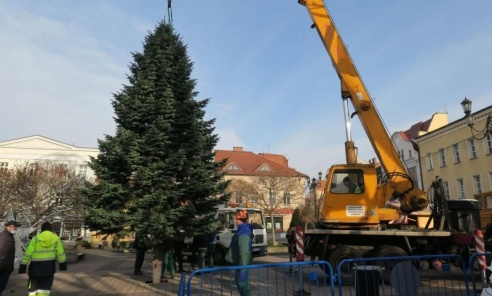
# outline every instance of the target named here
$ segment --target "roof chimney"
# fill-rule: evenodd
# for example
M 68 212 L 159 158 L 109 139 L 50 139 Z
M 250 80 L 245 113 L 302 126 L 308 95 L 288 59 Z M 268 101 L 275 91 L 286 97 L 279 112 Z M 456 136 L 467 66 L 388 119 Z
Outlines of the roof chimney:
M 233 147 L 233 151 L 234 151 L 238 152 L 243 151 L 243 147 Z

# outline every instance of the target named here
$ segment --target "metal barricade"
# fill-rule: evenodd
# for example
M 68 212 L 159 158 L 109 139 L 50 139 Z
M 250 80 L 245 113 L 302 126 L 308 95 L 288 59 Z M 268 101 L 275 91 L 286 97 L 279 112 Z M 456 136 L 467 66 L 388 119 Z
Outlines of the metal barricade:
M 178 296 L 185 296 L 186 294 L 186 284 L 185 275 L 186 274 L 182 273 L 180 279 L 177 295 Z
M 341 261 L 337 267 L 335 276 L 340 296 L 355 295 L 359 296 L 374 295 L 394 295 L 405 296 L 428 295 L 470 295 L 470 291 L 467 278 L 468 268 L 466 263 L 459 255 L 428 255 L 422 256 L 381 257 L 373 258 L 346 259 Z M 353 277 L 352 281 L 347 280 Z
M 481 292 L 485 290 L 484 295 L 492 295 L 492 277 L 491 273 L 492 269 L 492 253 L 476 253 L 471 255 L 468 261 L 468 280 L 470 283 L 470 290 L 473 292 L 469 295 L 480 295 Z
M 492 260 L 492 253 L 470 255 L 468 263 L 460 255 L 438 255 L 362 258 L 342 260 L 335 270 L 325 261 L 294 262 L 243 266 L 232 266 L 200 269 L 193 272 L 186 278 L 182 276 L 177 296 L 194 295 L 240 295 L 236 281 L 236 275 L 239 270 L 246 270 L 251 287 L 251 295 L 292 295 L 296 296 L 329 295 L 351 296 L 382 295 L 388 296 L 397 295 L 403 296 L 424 295 L 481 295 L 482 290 L 491 289 L 489 280 L 486 286 L 482 286 L 482 271 L 477 263 L 485 257 L 489 267 Z M 346 281 L 351 277 L 352 281 Z M 487 276 L 491 275 L 488 270 Z
M 240 295 L 237 283 L 239 270 L 246 272 L 251 291 L 251 295 L 292 295 L 296 296 L 335 295 L 334 284 L 333 270 L 329 263 L 322 261 L 310 261 L 308 262 L 297 262 L 266 264 L 261 264 L 245 266 L 232 266 L 212 268 L 206 268 L 193 271 L 186 280 L 182 278 L 179 289 L 178 296 L 188 295 L 192 295 L 196 296 L 201 295 Z

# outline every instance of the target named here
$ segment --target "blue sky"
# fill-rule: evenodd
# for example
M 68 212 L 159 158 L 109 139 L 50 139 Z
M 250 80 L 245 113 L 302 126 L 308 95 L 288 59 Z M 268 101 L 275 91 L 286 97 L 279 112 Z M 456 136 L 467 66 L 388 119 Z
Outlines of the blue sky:
M 187 46 L 189 55 L 194 64 L 193 78 L 197 79 L 198 99 L 210 98 L 206 118 L 216 118 L 216 132 L 221 137 L 217 149 L 231 149 L 235 145 L 256 153 L 268 152 L 288 156 L 290 166 L 303 173 L 314 176 L 335 163 L 343 163 L 345 136 L 340 84 L 326 52 L 315 30 L 310 29 L 311 22 L 306 9 L 294 0 L 247 1 L 241 0 L 173 0 L 173 24 Z M 64 0 L 22 1 L 0 0 L 0 95 L 3 113 L 0 117 L 0 142 L 37 134 L 67 143 L 85 147 L 97 147 L 97 139 L 115 132 L 111 96 L 125 83 L 132 52 L 141 51 L 144 37 L 161 20 L 167 17 L 167 1 L 105 0 L 68 1 Z M 475 111 L 490 106 L 492 98 L 492 0 L 478 0 L 471 2 L 459 0 L 435 1 L 325 1 L 358 69 L 390 133 L 408 129 L 412 124 L 429 119 L 435 112 L 448 112 L 450 122 L 463 117 L 460 103 L 465 96 L 472 100 Z M 361 157 L 367 159 L 375 156 L 356 117 L 353 123 L 353 137 Z

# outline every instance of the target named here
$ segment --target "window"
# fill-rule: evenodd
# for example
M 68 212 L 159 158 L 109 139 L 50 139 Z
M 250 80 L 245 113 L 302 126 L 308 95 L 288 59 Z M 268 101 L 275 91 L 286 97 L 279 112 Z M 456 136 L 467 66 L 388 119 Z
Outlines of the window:
M 426 160 L 426 166 L 428 171 L 431 170 L 433 170 L 433 162 L 431 153 L 427 153 Z
M 79 176 L 81 177 L 85 177 L 87 173 L 87 165 L 80 165 L 79 168 Z
M 445 167 L 446 165 L 445 150 L 443 149 L 439 149 L 439 153 L 440 167 Z
M 452 144 L 453 155 L 454 163 L 458 163 L 461 162 L 460 152 L 459 145 L 460 144 L 454 144 L 453 146 Z
M 29 174 L 32 175 L 34 174 L 37 168 L 37 163 L 32 163 L 30 164 L 29 165 Z
M 409 167 L 408 169 L 408 173 L 412 178 L 415 182 L 416 181 L 418 180 L 417 167 Z M 419 185 L 418 187 L 420 187 Z
M 458 178 L 460 179 L 457 179 L 457 194 L 459 199 L 464 199 L 465 197 L 465 193 L 464 182 L 462 178 Z
M 217 220 L 218 220 L 221 227 L 221 229 L 226 229 L 224 228 L 233 229 L 235 228 L 235 218 L 234 213 L 230 212 L 232 213 L 218 213 Z
M 485 150 L 487 154 L 492 154 L 492 133 L 490 133 L 486 136 L 486 140 L 485 142 L 486 146 L 486 150 Z
M 264 172 L 268 172 L 272 170 L 267 164 L 263 164 L 259 169 L 259 171 Z
M 489 188 L 492 188 L 492 172 L 489 172 Z M 490 190 L 488 191 L 492 191 L 492 189 Z
M 332 176 L 331 181 L 330 193 L 344 193 L 359 194 L 364 192 L 364 181 L 363 174 L 362 170 L 354 169 L 343 169 L 334 171 Z
M 253 228 L 254 229 L 263 229 L 265 226 L 263 214 L 261 211 L 257 210 L 248 210 L 249 222 Z
M 492 209 L 492 195 L 486 195 L 485 198 L 485 205 L 487 209 Z M 483 204 L 482 208 L 484 206 Z
M 227 168 L 226 170 L 229 171 L 229 170 L 234 171 L 238 171 L 240 170 L 238 166 L 234 164 L 230 164 Z
M 276 203 L 276 196 L 275 192 L 270 191 L 269 194 L 269 204 L 271 205 L 275 205 Z
M 467 141 L 468 143 L 468 147 L 469 157 L 470 159 L 477 158 L 476 142 L 475 139 L 471 139 Z
M 289 192 L 285 192 L 283 198 L 283 204 L 286 205 L 290 205 L 291 201 L 289 200 L 291 200 L 291 196 Z
M 404 150 L 401 150 L 400 153 L 401 159 L 404 160 L 405 159 L 404 154 Z
M 473 178 L 474 189 L 474 193 L 477 194 L 482 193 L 482 187 L 480 175 L 474 175 Z
M 447 181 L 445 183 L 443 180 L 442 184 L 444 189 L 444 193 L 447 199 L 448 198 L 449 200 L 449 185 Z
M 408 155 L 409 153 L 409 158 L 412 158 L 412 150 L 411 149 L 407 151 L 409 152 Z
M 0 162 L 0 170 L 7 170 L 8 168 L 8 162 Z

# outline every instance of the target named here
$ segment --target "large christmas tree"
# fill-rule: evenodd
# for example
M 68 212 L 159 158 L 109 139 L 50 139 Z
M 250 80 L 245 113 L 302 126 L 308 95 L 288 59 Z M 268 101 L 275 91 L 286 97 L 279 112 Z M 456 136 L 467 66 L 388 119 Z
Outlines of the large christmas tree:
M 116 94 L 112 102 L 115 112 L 116 134 L 99 141 L 100 156 L 92 159 L 90 165 L 97 177 L 97 184 L 88 184 L 84 190 L 88 212 L 85 222 L 87 226 L 103 234 L 120 233 L 126 230 L 134 230 L 147 236 L 149 244 L 155 246 L 161 244 L 166 237 L 173 236 L 179 231 L 184 231 L 187 236 L 216 230 L 215 209 L 229 199 L 224 192 L 227 186 L 220 171 L 224 163 L 215 163 L 213 151 L 219 137 L 214 134 L 214 120 L 204 120 L 205 108 L 209 100 L 196 100 L 195 81 L 191 76 L 193 65 L 188 56 L 186 47 L 172 25 L 161 22 L 145 37 L 143 53 L 133 53 L 134 62 L 130 66 L 129 84 Z

